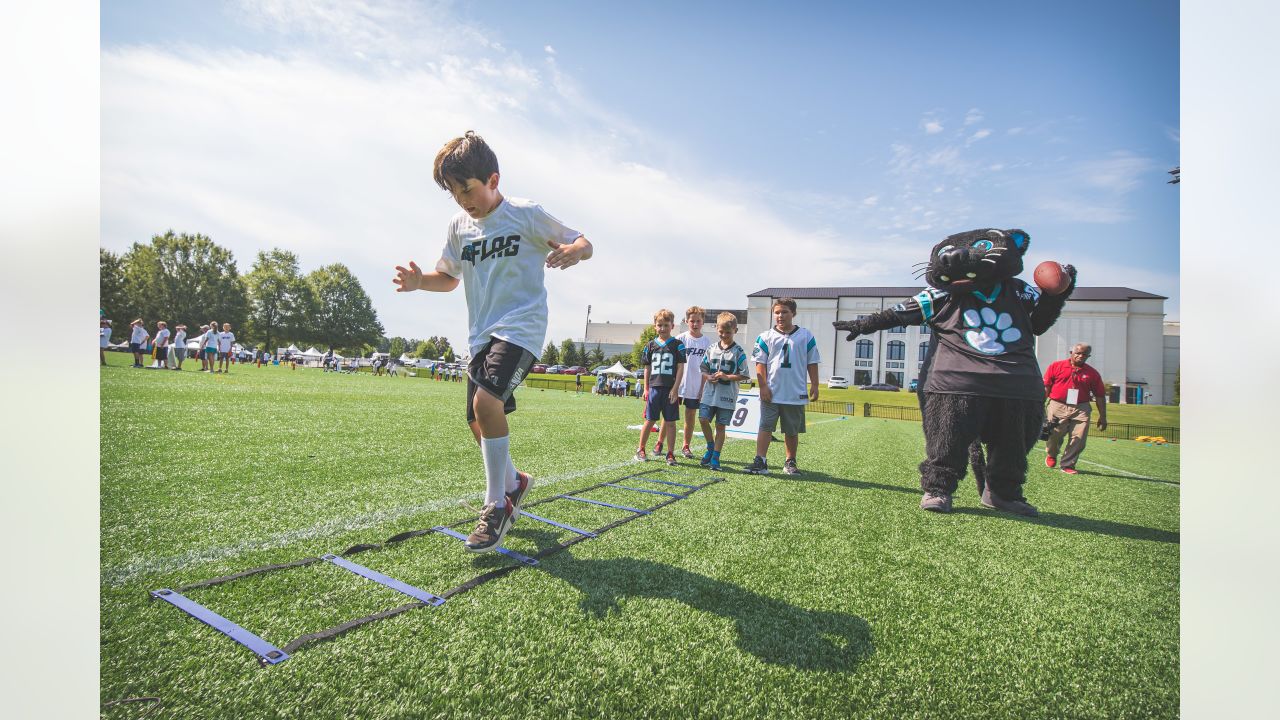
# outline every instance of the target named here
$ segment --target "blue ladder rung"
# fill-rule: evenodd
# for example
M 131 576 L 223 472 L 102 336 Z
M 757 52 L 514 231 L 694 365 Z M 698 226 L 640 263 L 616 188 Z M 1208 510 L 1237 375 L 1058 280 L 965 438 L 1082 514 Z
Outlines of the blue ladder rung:
M 632 487 L 611 483 L 604 483 L 605 486 L 651 494 L 661 495 L 676 498 L 683 498 L 687 496 L 681 494 L 673 493 L 662 491 Z
M 692 490 L 698 489 L 698 486 L 691 485 L 668 481 L 647 477 L 637 476 L 636 479 L 673 486 L 682 487 Z
M 261 664 L 276 664 L 287 660 L 290 656 L 282 650 L 233 622 L 190 599 L 170 589 L 161 589 L 149 592 L 151 596 L 166 601 L 200 621 L 226 635 L 251 651 L 257 656 Z
M 651 511 L 590 499 L 567 495 L 558 495 L 559 498 L 587 503 L 607 507 L 623 510 L 643 515 L 651 514 Z
M 496 551 L 528 566 L 536 566 L 539 561 L 504 547 L 497 547 Z M 464 542 L 467 540 L 467 537 L 450 528 L 443 526 L 436 526 L 432 530 L 448 535 Z
M 390 577 L 366 567 L 355 563 L 333 554 L 326 554 L 322 559 L 389 588 L 397 591 L 433 606 L 438 606 L 444 603 L 445 599 L 426 591 Z
M 581 529 L 565 524 L 522 510 L 519 516 L 527 517 L 548 524 L 559 527 L 584 536 L 592 538 L 599 537 L 596 533 Z

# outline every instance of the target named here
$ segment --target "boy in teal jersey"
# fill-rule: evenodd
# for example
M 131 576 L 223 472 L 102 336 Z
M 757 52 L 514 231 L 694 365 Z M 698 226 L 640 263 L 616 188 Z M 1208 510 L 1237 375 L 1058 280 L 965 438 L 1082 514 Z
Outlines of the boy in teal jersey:
M 796 304 L 792 298 L 778 298 L 772 305 L 773 326 L 757 337 L 752 351 L 759 383 L 761 418 L 757 439 L 757 454 L 747 472 L 753 474 L 768 474 L 766 458 L 773 432 L 780 419 L 786 447 L 785 472 L 792 475 L 799 474 L 796 462 L 799 434 L 805 432 L 805 404 L 819 399 L 818 368 L 820 358 L 815 339 L 810 331 L 794 324 Z

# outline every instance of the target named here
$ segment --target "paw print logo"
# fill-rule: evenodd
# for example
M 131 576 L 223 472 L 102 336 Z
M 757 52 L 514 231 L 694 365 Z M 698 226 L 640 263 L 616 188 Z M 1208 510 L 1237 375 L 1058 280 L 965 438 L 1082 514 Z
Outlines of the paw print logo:
M 1013 318 L 1007 313 L 1002 312 L 998 314 L 990 307 L 985 307 L 980 310 L 968 309 L 963 314 L 964 325 L 970 329 L 965 332 L 965 339 L 971 347 L 986 355 L 997 355 L 1006 352 L 1006 343 L 1012 343 L 1021 338 L 1021 332 L 1012 326 Z

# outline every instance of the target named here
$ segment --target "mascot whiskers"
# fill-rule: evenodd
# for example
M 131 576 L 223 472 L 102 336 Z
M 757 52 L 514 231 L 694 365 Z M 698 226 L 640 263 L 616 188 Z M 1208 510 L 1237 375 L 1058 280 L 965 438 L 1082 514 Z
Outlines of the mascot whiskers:
M 927 457 L 919 466 L 923 495 L 920 508 L 936 512 L 951 512 L 953 496 L 971 461 L 983 505 L 1026 516 L 1039 514 L 1022 493 L 1027 467 L 1027 456 L 1039 436 L 1044 414 L 1043 380 L 1034 351 L 1034 339 L 1054 324 L 1075 285 L 1076 270 L 1069 265 L 1063 267 L 1071 282 L 1056 296 L 1018 279 L 1031 238 L 1022 230 L 979 229 L 949 236 L 934 247 L 923 269 L 927 289 L 887 310 L 855 320 L 834 322 L 836 329 L 849 332 L 846 339 L 899 326 L 927 325 L 932 329 L 918 387 Z

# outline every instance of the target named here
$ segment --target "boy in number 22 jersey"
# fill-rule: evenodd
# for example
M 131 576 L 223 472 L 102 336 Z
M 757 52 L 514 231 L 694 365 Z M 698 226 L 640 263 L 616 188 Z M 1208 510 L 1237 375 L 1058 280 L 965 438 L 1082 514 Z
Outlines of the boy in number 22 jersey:
M 795 475 L 799 473 L 796 463 L 799 433 L 805 433 L 805 404 L 818 399 L 818 369 L 820 358 L 815 339 L 810 331 L 793 323 L 797 305 L 792 298 L 778 298 L 772 305 L 773 326 L 757 337 L 753 352 L 759 386 L 761 417 L 757 440 L 757 452 L 753 462 L 745 471 L 752 474 L 767 474 L 766 458 L 772 434 L 780 418 L 786 446 L 785 473 Z
M 679 417 L 679 401 L 678 390 L 685 371 L 686 353 L 682 342 L 670 334 L 674 324 L 674 313 L 666 308 L 654 314 L 654 325 L 657 337 L 649 342 L 642 352 L 641 361 L 644 365 L 644 380 L 646 407 L 639 447 L 634 458 L 640 461 L 647 460 L 645 449 L 648 437 L 657 419 L 662 418 L 661 442 L 665 442 L 668 449 L 666 460 L 669 465 L 675 465 L 674 448 L 676 422 Z
M 497 550 L 516 517 L 533 479 L 515 469 L 509 453 L 509 430 L 505 415 L 515 410 L 514 391 L 526 375 L 545 339 L 548 309 L 544 278 L 545 268 L 567 268 L 592 257 L 592 244 L 579 232 L 568 227 L 532 201 L 505 197 L 498 191 L 499 177 L 497 157 L 481 137 L 471 131 L 446 143 L 435 158 L 433 176 L 438 185 L 450 193 L 462 210 L 451 220 L 443 252 L 433 271 L 425 273 L 413 262 L 397 268 L 397 292 L 424 290 L 448 292 L 463 283 L 468 308 L 470 361 L 467 373 L 467 420 L 482 450 L 486 479 L 486 494 L 478 525 L 466 540 L 465 549 L 474 552 Z

